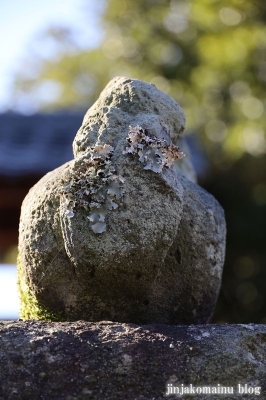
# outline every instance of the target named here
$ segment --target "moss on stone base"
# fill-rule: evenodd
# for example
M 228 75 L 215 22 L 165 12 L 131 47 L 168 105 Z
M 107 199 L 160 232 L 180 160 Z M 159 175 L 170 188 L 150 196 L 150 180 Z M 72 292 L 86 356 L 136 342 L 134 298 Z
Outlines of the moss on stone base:
M 20 317 L 24 320 L 34 319 L 38 320 L 49 321 L 62 321 L 66 320 L 61 316 L 61 313 L 55 313 L 48 310 L 44 305 L 39 302 L 26 282 L 23 273 L 23 266 L 21 262 L 20 256 L 19 254 L 17 259 L 18 279 L 18 284 L 20 299 Z

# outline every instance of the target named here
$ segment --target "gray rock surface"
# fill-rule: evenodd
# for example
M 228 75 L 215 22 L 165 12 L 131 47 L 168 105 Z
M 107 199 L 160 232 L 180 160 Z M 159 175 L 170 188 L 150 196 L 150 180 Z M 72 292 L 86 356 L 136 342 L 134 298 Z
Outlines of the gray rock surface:
M 196 184 L 192 165 L 188 156 L 171 165 L 169 147 L 180 157 L 175 146 L 184 128 L 185 118 L 183 111 L 175 101 L 152 85 L 136 80 L 125 78 L 116 78 L 109 83 L 96 102 L 88 111 L 73 143 L 75 159 L 48 174 L 32 188 L 22 204 L 19 245 L 20 253 L 20 284 L 23 318 L 82 320 L 98 321 L 105 319 L 123 322 L 148 323 L 203 323 L 209 320 L 213 312 L 220 286 L 225 248 L 225 224 L 223 210 L 215 199 Z M 128 140 L 129 126 L 142 127 L 150 141 L 155 137 L 159 145 L 150 144 L 140 149 L 149 157 L 140 162 L 138 155 L 126 153 L 127 146 L 132 146 Z M 90 197 L 89 209 L 74 206 L 67 196 L 82 199 Z M 91 166 L 98 162 L 103 164 L 96 170 Z M 69 176 L 62 185 L 61 180 L 68 172 Z M 112 152 L 103 151 L 107 146 L 112 146 Z M 158 164 L 169 161 L 169 167 Z M 86 168 L 91 168 L 90 176 L 85 172 Z M 152 163 L 149 168 L 147 159 Z M 161 172 L 153 171 L 160 168 Z
M 266 394 L 266 325 L 204 325 L 190 326 L 121 324 L 109 322 L 92 323 L 79 321 L 72 323 L 51 323 L 36 321 L 0 321 L 0 400 L 26 399 L 37 400 L 77 400 L 81 399 L 138 400 L 189 398 L 196 400 L 210 399 L 266 399 Z M 233 394 L 218 395 L 188 394 L 183 396 L 165 395 L 174 387 L 180 387 L 201 388 L 233 388 Z M 239 393 L 239 383 L 244 390 L 249 393 Z

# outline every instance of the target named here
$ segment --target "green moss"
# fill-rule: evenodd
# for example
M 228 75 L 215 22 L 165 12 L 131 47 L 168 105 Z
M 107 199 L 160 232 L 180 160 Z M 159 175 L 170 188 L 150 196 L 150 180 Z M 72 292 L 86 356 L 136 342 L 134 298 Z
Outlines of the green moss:
M 18 275 L 18 284 L 20 299 L 20 317 L 24 320 L 33 319 L 47 321 L 65 321 L 62 317 L 61 313 L 55 313 L 48 310 L 44 305 L 39 302 L 34 294 L 28 285 L 23 275 L 23 267 L 21 261 L 19 253 L 18 255 L 17 261 Z

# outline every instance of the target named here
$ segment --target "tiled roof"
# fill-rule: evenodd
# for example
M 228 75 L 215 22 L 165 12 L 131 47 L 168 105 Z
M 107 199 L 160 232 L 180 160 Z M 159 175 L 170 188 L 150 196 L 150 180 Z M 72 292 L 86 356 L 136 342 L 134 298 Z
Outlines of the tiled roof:
M 84 113 L 75 114 L 67 113 L 39 114 L 28 116 L 10 113 L 0 114 L 0 175 L 12 176 L 20 176 L 34 173 L 41 174 L 48 172 L 68 161 L 73 159 L 72 146 L 73 139 L 82 123 Z
M 72 147 L 72 143 L 77 132 L 82 123 L 84 113 L 78 113 L 60 112 L 62 113 L 42 114 L 41 113 L 28 116 L 12 113 L 0 114 L 0 176 L 21 176 L 31 174 L 44 174 L 58 167 L 73 158 Z M 200 146 L 195 135 L 187 135 L 186 140 L 190 148 L 192 155 L 192 160 L 198 176 L 205 175 L 208 168 L 208 164 L 207 159 Z

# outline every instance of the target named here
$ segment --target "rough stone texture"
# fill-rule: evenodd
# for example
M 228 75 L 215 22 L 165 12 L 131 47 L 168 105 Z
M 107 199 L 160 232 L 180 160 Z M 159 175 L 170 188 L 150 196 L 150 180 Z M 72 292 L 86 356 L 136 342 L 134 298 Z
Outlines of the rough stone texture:
M 234 387 L 234 395 L 187 395 L 181 397 L 201 400 L 206 398 L 217 399 L 266 399 L 266 325 L 206 325 L 190 326 L 121 324 L 109 322 L 92 323 L 80 321 L 73 323 L 51 323 L 36 321 L 1 321 L 0 326 L 0 400 L 31 399 L 57 400 L 102 399 L 154 400 L 180 398 L 174 395 L 165 396 L 167 385 L 179 386 L 191 384 L 195 387 L 212 386 Z M 260 396 L 237 394 L 237 384 L 260 388 Z
M 132 126 L 141 125 L 148 128 L 150 133 L 160 138 L 165 138 L 165 134 L 166 130 L 161 128 L 167 126 L 172 141 L 176 143 L 185 127 L 185 116 L 183 110 L 171 97 L 160 91 L 153 85 L 137 80 L 119 77 L 111 80 L 95 103 L 88 111 L 84 118 L 82 126 L 77 134 L 73 144 L 73 148 L 75 157 L 82 152 L 86 150 L 88 146 L 99 144 L 107 143 L 115 147 L 119 146 L 122 151 L 125 146 L 124 140 L 127 133 L 129 124 Z
M 126 146 L 129 126 L 141 125 L 149 134 L 170 143 L 176 144 L 184 128 L 185 118 L 183 111 L 175 101 L 152 85 L 136 80 L 115 77 L 104 90 L 95 104 L 88 111 L 73 143 L 75 159 L 48 174 L 32 188 L 23 203 L 21 215 L 19 247 L 21 260 L 19 265 L 22 306 L 21 316 L 25 319 L 30 318 L 60 320 L 83 320 L 97 321 L 105 319 L 122 322 L 149 323 L 206 323 L 212 315 L 220 286 L 225 246 L 225 224 L 223 210 L 215 199 L 195 183 L 195 175 L 188 156 L 178 161 L 177 166 L 163 169 L 162 173 L 145 170 L 137 157 L 122 153 Z M 118 174 L 126 179 L 123 187 L 126 191 L 123 197 L 117 201 L 118 209 L 107 212 L 107 231 L 99 235 L 90 230 L 86 211 L 78 211 L 73 218 L 68 218 L 60 202 L 59 189 L 62 185 L 61 180 L 65 173 L 72 170 L 76 161 L 86 157 L 89 147 L 104 144 L 114 146 L 112 161 Z

